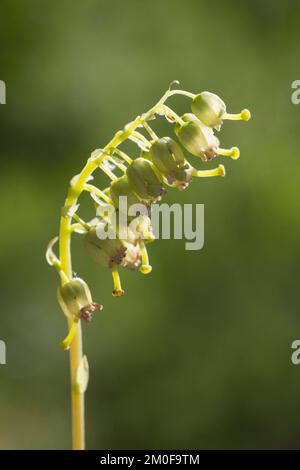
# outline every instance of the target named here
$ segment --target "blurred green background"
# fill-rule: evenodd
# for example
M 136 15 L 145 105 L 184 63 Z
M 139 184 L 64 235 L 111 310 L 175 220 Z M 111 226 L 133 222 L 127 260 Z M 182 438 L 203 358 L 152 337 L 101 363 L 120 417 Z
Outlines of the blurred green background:
M 95 299 L 106 307 L 84 330 L 84 348 L 90 363 L 91 378 L 86 397 L 87 447 L 96 449 L 173 448 L 300 448 L 300 368 L 291 364 L 291 342 L 300 337 L 299 300 L 299 177 L 300 169 L 299 146 L 300 106 L 291 104 L 291 82 L 300 78 L 299 47 L 299 1 L 236 1 L 174 0 L 156 1 L 68 1 L 2 0 L 0 22 L 0 78 L 7 83 L 7 105 L 0 106 L 1 200 L 0 264 L 1 288 L 0 339 L 7 341 L 7 365 L 0 367 L 0 449 L 70 448 L 70 431 L 68 354 L 59 350 L 58 343 L 67 332 L 65 319 L 56 302 L 57 275 L 44 261 L 46 242 L 58 232 L 59 215 L 70 177 L 78 173 L 92 150 L 105 144 L 115 131 L 156 102 L 174 78 L 180 80 L 182 88 L 196 93 L 206 89 L 221 95 L 233 113 L 247 106 L 254 117 L 248 124 L 226 122 L 220 135 L 222 147 L 239 145 L 242 157 L 236 162 L 225 160 L 227 178 L 195 180 L 184 193 L 169 190 L 166 202 L 205 203 L 205 248 L 199 252 L 185 251 L 183 240 L 159 240 L 149 248 L 153 271 L 150 277 L 123 270 L 122 277 L 127 296 L 120 299 L 111 298 L 111 274 L 87 259 L 79 240 L 74 240 L 75 271 L 89 282 Z M 171 101 L 178 112 L 189 111 L 190 101 L 180 96 Z M 166 124 L 155 122 L 155 130 L 165 132 Z M 189 161 L 201 167 L 193 156 Z

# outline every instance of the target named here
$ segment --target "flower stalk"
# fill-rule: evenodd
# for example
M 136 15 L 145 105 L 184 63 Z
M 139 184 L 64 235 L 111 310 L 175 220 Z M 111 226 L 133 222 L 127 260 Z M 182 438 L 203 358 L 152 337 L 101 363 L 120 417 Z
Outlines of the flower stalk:
M 224 102 L 218 97 L 208 92 L 196 95 L 187 91 L 170 89 L 174 81 L 159 101 L 147 112 L 137 117 L 114 135 L 110 142 L 102 149 L 95 150 L 88 159 L 82 171 L 71 180 L 66 199 L 61 212 L 59 235 L 59 258 L 54 254 L 53 249 L 56 239 L 51 240 L 48 246 L 46 257 L 49 264 L 56 268 L 60 277 L 61 285 L 58 289 L 58 300 L 68 320 L 68 334 L 61 344 L 62 349 L 70 351 L 71 406 L 72 418 L 72 446 L 75 451 L 85 449 L 84 396 L 88 381 L 88 364 L 82 348 L 82 320 L 90 322 L 93 312 L 103 307 L 93 301 L 87 283 L 73 275 L 71 252 L 71 237 L 74 232 L 83 233 L 88 252 L 95 261 L 111 269 L 114 287 L 112 294 L 116 297 L 124 295 L 118 269 L 119 265 L 133 269 L 138 268 L 144 274 L 149 274 L 152 269 L 145 244 L 154 240 L 147 216 L 137 219 L 145 236 L 131 234 L 129 238 L 124 240 L 118 238 L 121 227 L 117 228 L 115 240 L 100 240 L 93 221 L 86 223 L 76 213 L 79 207 L 78 200 L 82 192 L 86 191 L 90 193 L 98 207 L 112 204 L 119 211 L 119 197 L 124 195 L 133 201 L 141 201 L 148 205 L 159 200 L 164 195 L 166 185 L 182 190 L 187 187 L 193 177 L 225 176 L 225 170 L 223 165 L 207 170 L 197 170 L 191 166 L 185 157 L 180 145 L 168 137 L 159 138 L 148 122 L 160 114 L 175 124 L 175 132 L 184 148 L 205 162 L 221 155 L 237 159 L 240 151 L 235 147 L 229 150 L 219 148 L 219 141 L 214 135 L 214 129 L 220 130 L 223 119 L 239 120 L 248 120 L 251 113 L 245 109 L 238 115 L 227 114 Z M 192 100 L 192 109 L 195 114 L 186 114 L 180 118 L 165 102 L 175 94 L 186 96 Z M 103 190 L 89 183 L 95 170 L 99 168 L 110 178 L 110 186 Z M 140 158 L 134 159 L 118 148 L 126 140 L 132 140 L 141 150 Z M 109 216 L 98 216 L 99 225 L 110 224 Z M 123 173 L 120 178 L 115 175 L 114 168 L 118 168 Z M 137 128 L 142 128 L 149 134 L 147 139 Z

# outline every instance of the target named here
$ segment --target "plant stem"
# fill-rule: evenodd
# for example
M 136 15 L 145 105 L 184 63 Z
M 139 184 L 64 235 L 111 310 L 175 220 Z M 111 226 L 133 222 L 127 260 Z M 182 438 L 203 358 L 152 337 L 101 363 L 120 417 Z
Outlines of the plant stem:
M 85 430 L 84 407 L 84 393 L 80 392 L 76 386 L 76 374 L 81 360 L 83 356 L 82 349 L 82 335 L 81 322 L 79 321 L 75 335 L 70 347 L 70 369 L 71 391 L 72 434 L 72 450 L 85 450 Z M 72 279 L 71 246 L 71 232 L 70 227 L 71 221 L 71 217 L 61 217 L 60 228 L 60 256 L 61 268 L 68 278 Z M 95 163 L 89 160 L 82 171 L 74 187 L 70 187 L 65 204 L 67 206 L 75 204 L 79 195 L 83 189 L 84 184 L 88 177 L 95 169 Z M 72 321 L 69 321 L 69 329 L 72 325 Z
M 84 450 L 85 446 L 85 418 L 84 393 L 80 393 L 74 386 L 76 374 L 78 367 L 82 357 L 82 334 L 81 323 L 79 322 L 75 335 L 70 348 L 70 365 L 71 387 L 71 396 L 72 418 L 72 446 L 73 450 Z

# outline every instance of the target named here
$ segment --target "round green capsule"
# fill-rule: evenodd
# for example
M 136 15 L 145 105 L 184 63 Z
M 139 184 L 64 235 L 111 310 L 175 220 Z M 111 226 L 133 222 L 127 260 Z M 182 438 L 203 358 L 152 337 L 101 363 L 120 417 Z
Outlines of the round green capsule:
M 175 185 L 176 181 L 182 183 L 187 182 L 188 176 L 186 171 L 188 167 L 183 151 L 178 143 L 169 137 L 163 137 L 154 142 L 148 152 L 144 152 L 143 155 L 152 161 L 155 166 L 166 179 L 170 185 Z
M 91 258 L 97 263 L 105 267 L 111 268 L 115 265 L 119 265 L 124 257 L 126 253 L 126 248 L 123 243 L 119 238 L 107 238 L 103 239 L 99 238 L 97 234 L 97 230 L 99 230 L 101 224 L 99 224 L 91 228 L 84 238 L 84 243 L 87 251 Z
M 191 108 L 195 116 L 205 125 L 212 128 L 219 130 L 222 124 L 222 117 L 226 111 L 226 106 L 222 99 L 215 94 L 205 91 L 195 96 L 192 102 Z
M 140 203 L 140 200 L 136 193 L 133 190 L 130 185 L 127 175 L 124 175 L 111 183 L 110 188 L 110 196 L 113 203 L 116 208 L 119 208 L 119 196 L 127 196 L 127 203 L 128 207 L 134 204 Z
M 214 135 L 212 129 L 206 126 L 192 113 L 187 113 L 182 116 L 183 124 L 177 122 L 175 126 L 175 132 L 181 143 L 189 152 L 205 161 L 209 160 L 217 155 L 217 150 L 219 146 L 219 141 Z
M 127 170 L 127 174 L 129 183 L 132 188 L 139 197 L 143 200 L 153 201 L 159 198 L 165 191 L 162 185 L 162 179 L 159 175 L 152 162 L 144 158 L 140 157 L 131 163 Z
M 93 302 L 90 290 L 88 286 L 85 281 L 80 278 L 76 278 L 67 282 L 61 286 L 57 289 L 57 293 L 58 301 L 62 309 L 65 314 L 69 319 L 74 320 L 81 318 L 90 321 L 92 313 L 97 310 L 103 307 Z

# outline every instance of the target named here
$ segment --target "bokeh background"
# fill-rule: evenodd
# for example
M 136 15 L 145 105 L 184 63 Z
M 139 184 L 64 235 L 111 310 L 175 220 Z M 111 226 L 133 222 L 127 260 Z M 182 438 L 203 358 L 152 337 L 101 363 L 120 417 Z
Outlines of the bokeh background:
M 58 342 L 66 333 L 66 321 L 56 302 L 57 275 L 45 262 L 44 253 L 48 240 L 57 233 L 60 211 L 70 177 L 78 173 L 92 150 L 105 144 L 115 131 L 156 102 L 174 78 L 180 80 L 182 88 L 195 92 L 209 90 L 222 95 L 232 113 L 249 106 L 254 117 L 248 124 L 226 122 L 220 135 L 222 147 L 239 145 L 242 157 L 236 162 L 226 160 L 227 178 L 197 179 L 183 194 L 170 189 L 166 202 L 205 203 L 205 247 L 199 252 L 186 252 L 183 240 L 158 241 L 149 248 L 153 270 L 151 276 L 122 271 L 126 296 L 118 300 L 111 297 L 111 274 L 86 258 L 80 239 L 74 240 L 75 271 L 89 282 L 95 299 L 104 304 L 104 309 L 84 331 L 84 349 L 90 364 L 91 376 L 86 398 L 88 449 L 182 448 L 300 448 L 300 367 L 291 364 L 291 342 L 300 338 L 299 296 L 299 177 L 300 169 L 299 146 L 300 107 L 291 103 L 291 82 L 300 78 L 299 49 L 299 2 L 278 0 L 224 1 L 189 0 L 139 1 L 62 0 L 58 1 L 2 0 L 0 22 L 0 78 L 7 83 L 7 104 L 0 106 L 1 200 L 0 264 L 1 290 L 0 339 L 7 341 L 7 365 L 0 367 L 0 449 L 61 449 L 70 447 L 69 378 L 68 354 L 58 349 Z M 189 100 L 179 96 L 171 102 L 178 112 L 189 111 Z M 161 121 L 155 123 L 155 130 L 172 135 L 172 129 Z

